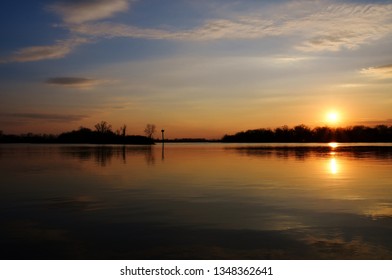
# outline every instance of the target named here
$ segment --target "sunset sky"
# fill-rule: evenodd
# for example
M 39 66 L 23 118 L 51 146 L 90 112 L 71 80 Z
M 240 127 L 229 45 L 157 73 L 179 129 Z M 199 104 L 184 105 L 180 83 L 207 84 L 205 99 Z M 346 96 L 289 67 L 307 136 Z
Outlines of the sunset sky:
M 102 119 L 113 125 L 114 130 L 126 123 L 129 134 L 142 134 L 147 123 L 155 124 L 158 129 L 165 128 L 167 138 L 195 137 L 218 138 L 241 130 L 305 124 L 309 126 L 330 125 L 345 126 L 359 124 L 373 126 L 379 124 L 392 125 L 392 1 L 325 1 L 197 0 L 109 0 L 4 0 L 0 10 L 0 129 L 5 133 L 59 133 L 84 126 L 91 128 Z

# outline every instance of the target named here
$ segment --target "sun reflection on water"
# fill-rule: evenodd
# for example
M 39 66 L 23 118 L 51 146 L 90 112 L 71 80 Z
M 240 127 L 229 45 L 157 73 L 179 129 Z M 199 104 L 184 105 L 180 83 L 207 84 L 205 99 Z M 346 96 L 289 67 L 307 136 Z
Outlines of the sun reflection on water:
M 337 174 L 339 170 L 339 166 L 337 162 L 336 158 L 331 158 L 329 162 L 329 169 L 331 174 L 335 175 Z
M 329 160 L 328 164 L 329 174 L 330 172 L 333 176 L 334 175 L 338 174 L 339 170 L 339 165 L 337 160 L 336 157 L 337 154 L 335 150 L 339 145 L 337 142 L 332 142 L 328 143 L 328 145 L 331 149 L 331 152 L 328 154 L 332 157 Z
M 328 146 L 332 148 L 333 149 L 337 148 L 339 146 L 338 143 L 334 142 L 330 142 L 329 144 L 328 142 Z

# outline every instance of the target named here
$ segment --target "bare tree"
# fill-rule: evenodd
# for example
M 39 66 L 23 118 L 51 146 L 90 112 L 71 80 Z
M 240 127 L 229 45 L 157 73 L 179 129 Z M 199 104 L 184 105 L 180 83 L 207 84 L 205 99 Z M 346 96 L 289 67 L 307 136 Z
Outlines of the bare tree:
M 101 122 L 96 124 L 95 127 L 96 131 L 102 133 L 106 133 L 111 132 L 112 126 L 105 121 L 101 121 Z
M 124 123 L 124 125 L 120 127 L 120 133 L 122 137 L 125 137 L 126 135 L 126 131 L 127 127 Z
M 152 138 L 154 133 L 155 133 L 156 127 L 154 124 L 147 124 L 145 129 L 144 132 L 145 133 L 147 137 Z
M 126 129 L 127 127 L 124 123 L 124 125 L 120 127 L 120 128 L 116 130 L 116 135 L 124 137 L 126 136 Z

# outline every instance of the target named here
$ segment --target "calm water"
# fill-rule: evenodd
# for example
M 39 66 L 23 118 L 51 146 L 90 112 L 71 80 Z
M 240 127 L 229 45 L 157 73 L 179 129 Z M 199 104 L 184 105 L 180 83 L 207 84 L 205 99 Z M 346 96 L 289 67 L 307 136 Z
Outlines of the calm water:
M 392 145 L 339 145 L 333 148 L 327 144 L 284 145 L 186 144 L 166 144 L 163 151 L 161 144 L 150 147 L 143 146 L 45 145 L 0 145 L 0 208 L 0 253 L 2 259 L 275 259 L 392 259 Z

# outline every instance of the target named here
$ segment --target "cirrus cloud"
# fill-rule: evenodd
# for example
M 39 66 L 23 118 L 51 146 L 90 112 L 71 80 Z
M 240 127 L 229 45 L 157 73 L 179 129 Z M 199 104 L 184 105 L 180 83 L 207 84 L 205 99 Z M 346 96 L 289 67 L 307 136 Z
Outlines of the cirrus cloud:
M 53 85 L 55 85 L 67 87 L 71 87 L 85 89 L 91 88 L 95 86 L 104 82 L 105 81 L 95 79 L 78 77 L 51 77 L 46 80 L 45 83 Z
M 87 22 L 99 20 L 113 16 L 114 14 L 128 10 L 131 0 L 113 0 L 109 1 L 105 0 L 61 0 L 52 5 L 47 7 L 49 11 L 53 12 L 61 17 L 62 21 L 65 23 L 64 28 L 69 29 L 70 25 L 81 24 Z M 93 40 L 85 36 L 75 36 L 69 39 L 59 40 L 54 45 L 33 46 L 22 48 L 16 51 L 8 57 L 0 59 L 0 63 L 17 62 L 28 62 L 52 59 L 59 59 L 63 58 L 72 52 L 77 46 L 91 42 Z
M 363 45 L 379 39 L 392 33 L 392 4 L 358 4 L 352 3 L 344 4 L 325 1 L 294 1 L 267 11 L 261 11 L 257 14 L 244 14 L 228 19 L 211 19 L 206 21 L 200 26 L 184 30 L 149 29 L 123 24 L 107 22 L 86 22 L 67 26 L 71 31 L 80 36 L 109 37 L 124 37 L 154 39 L 186 40 L 191 41 L 229 39 L 258 39 L 270 36 L 295 36 L 298 42 L 294 47 L 299 50 L 305 52 L 336 51 L 343 49 L 355 49 Z
M 69 0 L 65 1 L 59 1 L 52 5 L 48 7 L 49 10 L 57 14 L 62 18 L 64 22 L 71 24 L 77 24 L 92 21 L 100 20 L 105 18 L 112 17 L 114 14 L 128 10 L 129 6 L 129 0 L 79 0 Z
M 52 45 L 27 47 L 18 50 L 8 58 L 0 60 L 0 63 L 9 62 L 23 62 L 62 58 L 68 55 L 79 45 L 110 38 L 123 37 L 153 40 L 205 41 L 230 39 L 247 40 L 261 39 L 265 37 L 279 37 L 284 39 L 289 38 L 293 48 L 302 52 L 336 52 L 342 50 L 353 50 L 392 34 L 392 4 L 379 2 L 366 4 L 358 3 L 342 3 L 330 1 L 292 1 L 263 10 L 255 10 L 250 13 L 244 13 L 232 15 L 228 18 L 216 18 L 206 20 L 200 25 L 186 29 L 170 28 L 147 28 L 115 22 L 104 21 L 118 13 L 127 11 L 133 0 L 114 0 L 110 1 L 102 0 L 61 0 L 48 7 L 50 11 L 58 15 L 63 23 L 59 25 L 72 33 L 75 39 L 61 40 Z
M 74 48 L 82 44 L 92 41 L 86 38 L 85 38 L 77 37 L 79 38 L 74 38 L 66 40 L 59 40 L 56 44 L 52 45 L 40 46 L 33 46 L 20 49 L 14 52 L 10 57 L 3 60 L 3 62 L 28 62 L 44 60 L 49 59 L 59 59 L 64 57 L 74 50 Z

